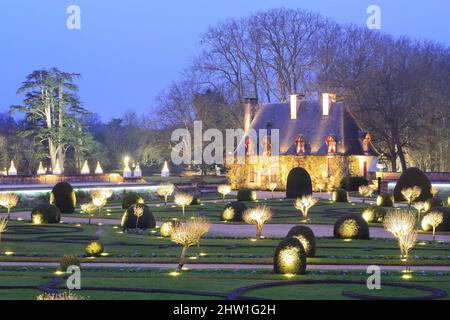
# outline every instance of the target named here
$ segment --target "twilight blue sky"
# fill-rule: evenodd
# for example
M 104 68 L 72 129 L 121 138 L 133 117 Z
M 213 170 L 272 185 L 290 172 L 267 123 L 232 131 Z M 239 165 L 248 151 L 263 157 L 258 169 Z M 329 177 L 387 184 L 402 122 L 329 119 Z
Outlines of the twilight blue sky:
M 101 115 L 104 120 L 120 116 L 125 110 L 134 110 L 141 114 L 150 113 L 156 95 L 173 80 L 177 79 L 180 71 L 188 65 L 190 60 L 199 50 L 198 44 L 199 36 L 209 26 L 230 17 L 246 16 L 258 11 L 277 7 L 302 8 L 317 12 L 343 23 L 350 22 L 365 26 L 367 17 L 366 10 L 371 3 L 381 6 L 383 32 L 398 35 L 407 35 L 415 38 L 436 40 L 450 46 L 448 11 L 450 13 L 450 2 L 445 0 L 250 0 L 58 0 L 0 0 L 0 112 L 6 111 L 11 104 L 20 103 L 22 97 L 15 93 L 27 74 L 36 69 L 55 66 L 65 71 L 82 73 L 82 78 L 79 82 L 81 98 L 86 108 Z M 81 6 L 82 30 L 67 30 L 66 25 L 66 8 L 72 4 Z

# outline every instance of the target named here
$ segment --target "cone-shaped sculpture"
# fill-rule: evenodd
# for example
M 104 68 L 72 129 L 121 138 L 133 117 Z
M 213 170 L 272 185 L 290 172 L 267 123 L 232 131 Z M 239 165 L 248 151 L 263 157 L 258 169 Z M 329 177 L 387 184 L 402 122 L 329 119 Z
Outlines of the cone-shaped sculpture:
M 103 170 L 101 166 L 99 161 L 98 161 L 96 166 L 95 173 L 95 174 L 99 175 L 103 174 Z
M 161 172 L 161 176 L 164 177 L 169 177 L 170 175 L 170 174 L 167 161 L 164 161 L 164 164 Z
M 85 160 L 83 166 L 81 170 L 81 174 L 84 175 L 89 175 L 90 173 L 90 171 L 87 160 Z
M 11 161 L 10 168 L 8 170 L 8 175 L 12 176 L 16 176 L 17 174 L 17 169 L 15 168 L 14 161 Z

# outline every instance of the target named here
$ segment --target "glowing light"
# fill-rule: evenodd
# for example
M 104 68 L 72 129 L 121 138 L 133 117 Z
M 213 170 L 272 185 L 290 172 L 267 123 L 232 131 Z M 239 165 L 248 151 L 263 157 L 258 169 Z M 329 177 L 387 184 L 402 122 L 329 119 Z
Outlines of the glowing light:
M 103 170 L 101 166 L 99 160 L 96 165 L 95 172 L 96 175 L 100 175 L 103 174 Z
M 14 161 L 11 161 L 10 166 L 10 168 L 8 170 L 8 175 L 11 176 L 16 176 L 17 174 L 17 169 L 15 168 Z
M 54 274 L 58 276 L 64 275 L 65 273 L 65 272 L 58 270 L 59 271 L 55 271 Z
M 37 175 L 43 175 L 47 172 L 44 169 L 42 162 L 39 162 L 39 165 L 37 171 Z
M 169 177 L 170 175 L 170 173 L 167 161 L 164 161 L 163 167 L 161 171 L 161 176 L 164 177 Z
M 3 253 L 7 256 L 11 256 L 14 255 L 14 252 L 12 251 L 6 251 Z
M 90 171 L 89 166 L 87 160 L 85 160 L 81 170 L 81 175 L 89 175 L 90 173 Z
M 123 173 L 123 177 L 127 178 L 131 177 L 131 170 L 129 166 L 130 157 L 126 156 L 123 161 L 124 163 Z
M 133 175 L 134 177 L 138 178 L 142 177 L 142 171 L 139 164 L 138 163 L 134 170 Z
M 62 171 L 60 165 L 59 159 L 57 157 L 56 161 L 55 166 L 52 171 L 53 174 L 56 175 L 61 175 L 62 173 Z
M 178 272 L 172 272 L 168 274 L 171 276 L 176 277 L 180 275 L 182 273 Z
M 100 254 L 102 257 L 106 257 L 110 255 L 109 253 L 104 252 Z
M 402 279 L 408 280 L 412 278 L 412 275 L 410 274 L 403 274 L 402 277 Z
M 41 214 L 36 214 L 34 215 L 32 220 L 33 224 L 39 225 L 43 223 L 43 218 Z
M 297 105 L 298 95 L 294 94 L 293 94 L 291 95 L 290 96 L 290 119 L 292 120 L 296 120 L 297 118 Z

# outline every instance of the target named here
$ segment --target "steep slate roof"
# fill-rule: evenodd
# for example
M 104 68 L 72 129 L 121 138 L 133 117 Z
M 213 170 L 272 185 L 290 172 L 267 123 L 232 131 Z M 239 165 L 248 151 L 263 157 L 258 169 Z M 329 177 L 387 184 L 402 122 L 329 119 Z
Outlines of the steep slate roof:
M 256 130 L 263 129 L 279 129 L 280 145 L 280 155 L 296 155 L 296 150 L 295 142 L 299 134 L 303 136 L 306 142 L 306 155 L 327 155 L 327 149 L 326 140 L 328 136 L 332 135 L 337 143 L 337 154 L 348 155 L 364 155 L 362 142 L 366 133 L 362 131 L 356 121 L 341 102 L 333 103 L 327 116 L 322 116 L 322 104 L 318 101 L 304 101 L 299 104 L 297 108 L 297 120 L 290 120 L 290 103 L 282 103 L 259 104 L 257 112 L 252 122 L 250 127 Z M 370 143 L 369 155 L 376 156 L 379 154 Z

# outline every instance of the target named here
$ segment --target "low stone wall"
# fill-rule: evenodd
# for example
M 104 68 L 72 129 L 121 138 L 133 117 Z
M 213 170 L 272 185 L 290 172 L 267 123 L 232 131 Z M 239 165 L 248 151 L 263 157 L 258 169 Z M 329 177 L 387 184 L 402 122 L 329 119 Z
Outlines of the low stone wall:
M 14 185 L 37 184 L 54 184 L 65 181 L 71 183 L 121 183 L 125 181 L 121 175 L 117 174 L 103 174 L 99 175 L 35 175 L 29 176 L 25 175 L 11 176 L 0 176 L 0 185 Z

